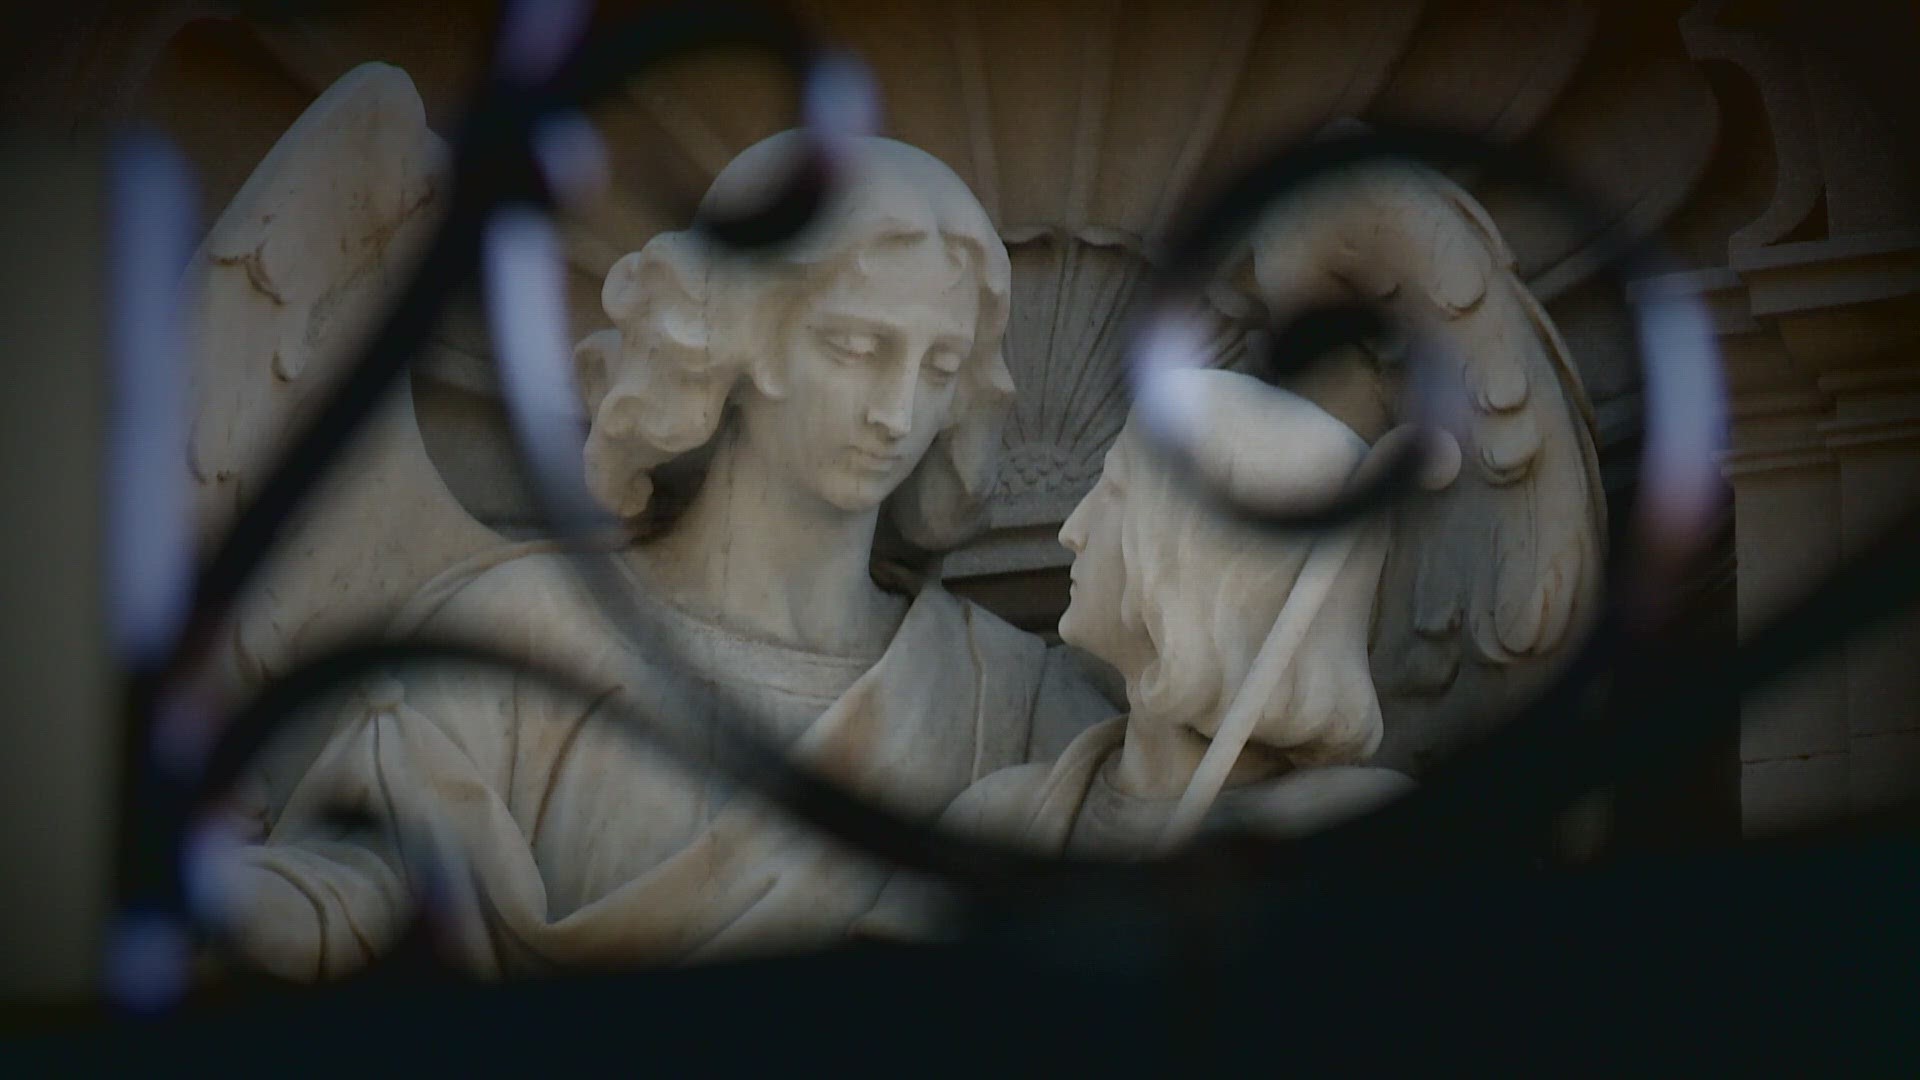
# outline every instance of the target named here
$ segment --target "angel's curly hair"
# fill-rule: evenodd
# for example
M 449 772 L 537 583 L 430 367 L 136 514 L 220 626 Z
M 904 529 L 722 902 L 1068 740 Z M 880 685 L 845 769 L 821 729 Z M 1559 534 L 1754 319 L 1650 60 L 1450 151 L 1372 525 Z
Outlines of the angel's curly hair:
M 591 425 L 585 456 L 588 484 L 599 500 L 624 519 L 639 521 L 654 496 L 654 471 L 711 443 L 736 392 L 748 379 L 767 396 L 784 396 L 783 356 L 755 346 L 775 338 L 812 285 L 875 246 L 937 237 L 961 270 L 979 281 L 979 312 L 974 350 L 960 371 L 949 424 L 886 505 L 904 540 L 925 551 L 946 550 L 967 539 L 979 525 L 997 471 L 1001 429 L 1015 390 L 1000 350 L 1009 310 L 1010 262 L 1004 246 L 983 208 L 952 170 L 925 152 L 892 139 L 866 138 L 844 196 L 795 242 L 771 259 L 724 253 L 693 231 L 662 233 L 612 267 L 603 286 L 602 305 L 617 328 L 592 335 L 576 346 L 575 361 Z M 745 149 L 715 179 L 698 213 L 750 202 L 773 177 L 785 176 L 800 135 L 788 130 Z
M 1313 537 L 1277 537 L 1220 513 L 1144 442 L 1136 412 L 1122 429 L 1105 466 L 1124 475 L 1119 531 L 1123 583 L 1118 618 L 1150 641 L 1153 655 L 1131 681 L 1129 696 L 1136 710 L 1161 722 L 1189 725 L 1207 734 L 1238 692 L 1305 565 Z M 1282 750 L 1295 765 L 1347 764 L 1370 758 L 1383 737 L 1382 717 L 1369 670 L 1367 639 L 1384 548 L 1375 526 L 1362 536 L 1275 695 L 1263 704 L 1251 741 Z M 1363 459 L 1368 447 L 1349 427 L 1306 400 L 1234 371 L 1196 370 L 1176 374 L 1205 405 L 1209 421 L 1194 451 L 1209 472 L 1242 495 L 1283 502 L 1330 478 L 1342 478 Z

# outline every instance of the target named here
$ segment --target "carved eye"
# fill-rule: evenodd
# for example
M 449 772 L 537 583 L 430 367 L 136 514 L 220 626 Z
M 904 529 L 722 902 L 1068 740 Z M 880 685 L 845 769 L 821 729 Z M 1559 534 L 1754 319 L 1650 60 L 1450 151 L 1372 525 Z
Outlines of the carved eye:
M 949 349 L 938 349 L 928 354 L 921 366 L 921 376 L 931 386 L 942 387 L 951 382 L 961 366 L 961 356 Z
M 858 360 L 871 360 L 880 353 L 881 343 L 879 336 L 871 332 L 852 330 L 822 330 L 818 336 L 830 351 L 845 359 Z

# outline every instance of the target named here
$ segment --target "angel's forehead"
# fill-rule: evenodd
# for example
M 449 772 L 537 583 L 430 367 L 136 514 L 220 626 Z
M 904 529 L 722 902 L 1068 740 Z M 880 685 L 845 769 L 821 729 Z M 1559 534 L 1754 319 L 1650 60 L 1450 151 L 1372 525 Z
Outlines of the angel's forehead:
M 872 244 L 850 258 L 841 260 L 822 286 L 812 292 L 809 306 L 816 315 L 837 316 L 902 328 L 921 328 L 933 333 L 971 337 L 978 312 L 978 291 L 962 260 L 938 236 L 900 237 Z

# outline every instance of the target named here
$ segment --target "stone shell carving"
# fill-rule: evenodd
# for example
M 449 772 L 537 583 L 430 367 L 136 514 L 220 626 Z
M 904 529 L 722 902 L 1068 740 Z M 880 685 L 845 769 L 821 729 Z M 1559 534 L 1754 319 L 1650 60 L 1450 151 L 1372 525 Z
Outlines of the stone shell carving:
M 1152 270 L 1138 243 L 1111 230 L 1038 229 L 1016 233 L 1009 244 L 1016 294 L 1024 302 L 1012 312 L 1004 347 L 1007 361 L 1020 392 L 1003 434 L 1003 457 L 986 535 L 946 559 L 945 573 L 957 576 L 1066 565 L 1070 557 L 1053 539 L 1053 531 L 1097 480 L 1105 452 L 1124 424 L 1130 403 L 1122 352 L 1138 300 Z M 1247 355 L 1248 327 L 1229 297 L 1210 311 L 1218 330 L 1203 361 L 1209 366 L 1235 366 Z

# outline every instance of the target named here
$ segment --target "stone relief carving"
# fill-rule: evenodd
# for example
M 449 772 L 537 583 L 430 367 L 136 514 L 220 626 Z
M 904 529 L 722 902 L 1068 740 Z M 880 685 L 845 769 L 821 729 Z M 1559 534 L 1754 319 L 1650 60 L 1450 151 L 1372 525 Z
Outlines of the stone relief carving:
M 837 209 L 776 263 L 728 260 L 689 233 L 663 233 L 612 268 L 602 298 L 615 325 L 575 350 L 592 425 L 583 456 L 591 488 L 619 515 L 644 519 L 671 464 L 698 457 L 687 501 L 622 556 L 637 599 L 673 634 L 693 674 L 742 700 L 771 735 L 849 784 L 927 816 L 988 771 L 1050 753 L 1111 707 L 1042 643 L 927 580 L 884 589 L 870 572 L 870 550 L 884 510 L 906 540 L 936 550 L 968 535 L 990 493 L 1012 383 L 999 352 L 1008 310 L 1009 261 L 1000 240 L 965 184 L 927 153 L 874 138 Z M 343 799 L 380 823 L 382 837 L 425 832 L 467 864 L 452 886 L 464 960 L 482 974 L 692 958 L 833 939 L 873 901 L 879 873 L 716 784 L 638 748 L 595 714 L 611 694 L 646 703 L 664 657 L 632 656 L 546 546 L 504 543 L 467 518 L 436 478 L 401 402 L 316 521 L 236 631 L 229 678 L 270 671 L 334 630 L 399 609 L 400 628 L 487 633 L 502 647 L 582 674 L 607 690 L 588 703 L 466 673 L 415 674 L 359 694 L 260 842 L 232 861 L 233 928 L 244 947 L 271 970 L 302 979 L 351 971 L 395 939 L 414 867 L 390 839 L 342 840 L 326 822 Z M 408 80 L 394 68 L 363 67 L 323 95 L 267 159 L 216 228 L 194 271 L 208 298 L 195 463 L 210 505 L 242 497 L 270 442 L 337 360 L 434 197 L 438 151 Z M 765 182 L 793 141 L 779 135 L 742 152 L 712 184 L 707 207 Z
M 1300 832 L 1403 789 L 1411 782 L 1399 772 L 1362 766 L 1380 744 L 1384 727 L 1368 663 L 1368 637 L 1389 536 L 1378 520 L 1315 536 L 1266 536 L 1219 514 L 1156 455 L 1132 418 L 1106 455 L 1101 478 L 1066 521 L 1059 539 L 1073 554 L 1072 599 L 1060 625 L 1061 637 L 1112 664 L 1125 680 L 1130 714 L 1089 728 L 1055 762 L 1007 769 L 972 787 L 946 813 L 955 827 L 1002 832 L 1056 851 L 1141 854 L 1160 838 L 1209 754 L 1224 754 L 1227 806 L 1282 831 Z M 1204 419 L 1199 464 L 1238 497 L 1278 502 L 1327 496 L 1363 466 L 1370 449 L 1357 433 L 1309 401 L 1236 372 L 1197 370 L 1180 375 Z
M 1382 713 L 1369 669 L 1368 640 L 1390 532 L 1378 518 L 1321 534 L 1288 536 L 1259 532 L 1218 513 L 1155 454 L 1135 411 L 1108 451 L 1100 479 L 1067 519 L 1058 538 L 1072 553 L 1072 598 L 1059 626 L 1061 637 L 1110 663 L 1124 678 L 1129 712 L 1085 730 L 1057 759 L 1005 769 L 968 788 L 942 816 L 945 827 L 999 838 L 1046 853 L 1138 857 L 1181 835 L 1208 810 L 1284 836 L 1305 833 L 1377 805 L 1413 786 L 1404 773 L 1365 764 L 1383 739 Z M 1364 467 L 1370 447 L 1353 429 L 1304 398 L 1229 370 L 1179 372 L 1178 382 L 1201 419 L 1194 463 L 1236 498 L 1275 503 L 1326 498 Z M 936 934 L 940 895 L 931 882 L 899 873 L 855 931 L 865 937 L 910 938 Z M 1430 479 L 1438 489 L 1455 479 L 1441 470 Z
M 1152 268 L 1138 241 L 1118 231 L 1091 227 L 1077 230 L 1055 229 L 1018 230 L 1008 237 L 1017 303 L 1009 322 L 1006 350 L 1009 365 L 1022 391 L 1015 400 L 1003 435 L 1004 461 L 988 513 L 988 531 L 947 558 L 946 573 L 956 577 L 1064 566 L 1068 555 L 1054 540 L 1060 523 L 1098 478 L 1102 457 L 1126 418 L 1127 396 L 1122 348 Z M 1204 364 L 1231 367 L 1247 358 L 1248 324 L 1229 294 L 1204 311 L 1215 331 Z
M 690 233 L 664 232 L 611 266 L 600 299 L 615 328 L 589 335 L 575 353 L 592 425 L 583 454 L 590 486 L 640 537 L 625 556 L 637 599 L 674 630 L 695 673 L 750 703 L 776 738 L 911 812 L 980 824 L 1052 791 L 1052 844 L 1138 850 L 1171 809 L 1176 788 L 1234 780 L 1221 806 L 1301 829 L 1404 786 L 1402 774 L 1362 760 L 1413 770 L 1461 728 L 1449 705 L 1487 715 L 1551 664 L 1592 605 L 1604 519 L 1589 413 L 1570 357 L 1484 211 L 1458 186 L 1424 171 L 1354 176 L 1275 215 L 1250 248 L 1257 288 L 1272 304 L 1360 293 L 1427 322 L 1460 360 L 1462 418 L 1441 491 L 1347 537 L 1250 549 L 1211 533 L 1122 431 L 1118 317 L 1145 264 L 1126 237 L 1089 228 L 1019 235 L 1015 253 L 1056 290 L 1009 316 L 1015 262 L 980 204 L 947 166 L 906 144 L 873 139 L 850 195 L 821 230 L 775 265 L 720 261 Z M 405 906 L 407 867 L 392 845 L 339 842 L 319 824 L 327 801 L 347 797 L 388 825 L 427 823 L 471 858 L 464 951 L 474 969 L 495 974 L 639 959 L 680 960 L 836 938 L 879 897 L 885 875 L 633 747 L 581 703 L 461 676 L 421 676 L 364 691 L 258 843 L 238 860 L 236 930 L 263 964 L 299 978 L 351 971 L 392 939 Z M 402 72 L 372 64 L 351 72 L 319 99 L 260 166 L 210 235 L 194 273 L 207 302 L 193 462 L 209 526 L 217 526 L 334 365 L 431 218 L 442 153 Z M 631 656 L 540 544 L 509 545 L 466 515 L 426 458 L 408 401 L 396 402 L 258 601 L 237 620 L 225 681 L 255 679 L 342 630 L 395 614 L 403 628 L 498 627 L 504 644 L 645 701 L 653 658 Z M 1399 424 L 1400 364 L 1386 347 L 1286 395 L 1222 371 L 1200 376 L 1223 412 L 1210 445 L 1239 481 L 1290 490 L 1343 478 Z M 935 552 L 966 538 L 981 523 L 1042 525 L 1085 494 L 1060 539 L 1081 563 L 1062 636 L 1111 662 L 1127 681 L 1132 718 L 1096 724 L 1113 711 L 1059 652 L 928 581 L 882 587 L 868 565 L 883 517 L 906 543 Z M 790 146 L 778 135 L 741 152 L 715 179 L 704 207 L 754 188 Z M 1164 569 L 1246 563 L 1233 597 Z M 1240 324 L 1223 314 L 1211 364 L 1247 356 Z M 1222 775 L 1198 780 L 1208 741 L 1231 716 Z M 1281 625 L 1291 637 L 1264 668 L 1252 654 Z M 1088 561 L 1132 533 L 1135 555 Z M 1041 360 L 1009 372 L 1003 342 Z
M 1101 478 L 1065 522 L 1058 539 L 1073 553 L 1071 598 L 1059 634 L 1106 661 L 1125 679 L 1128 714 L 1089 728 L 1054 761 L 1012 767 L 971 786 L 945 813 L 943 823 L 1056 853 L 1139 855 L 1182 835 L 1210 809 L 1283 835 L 1311 831 L 1408 790 L 1407 768 L 1419 765 L 1548 675 L 1596 608 L 1605 518 L 1590 416 L 1576 371 L 1549 318 L 1514 274 L 1514 260 L 1481 208 L 1456 185 L 1424 169 L 1363 169 L 1313 188 L 1276 212 L 1255 235 L 1251 249 L 1260 290 L 1276 309 L 1352 297 L 1377 300 L 1417 324 L 1457 379 L 1438 389 L 1459 402 L 1414 496 L 1380 516 L 1326 534 L 1280 539 L 1221 518 L 1170 476 L 1130 418 L 1107 454 Z M 1392 441 L 1414 436 L 1401 413 L 1404 356 L 1385 344 L 1302 383 L 1300 395 L 1227 370 L 1181 372 L 1196 413 L 1196 464 L 1231 496 L 1256 505 L 1308 502 L 1336 491 Z M 898 875 L 857 931 L 881 937 L 925 935 L 939 898 L 925 881 Z

